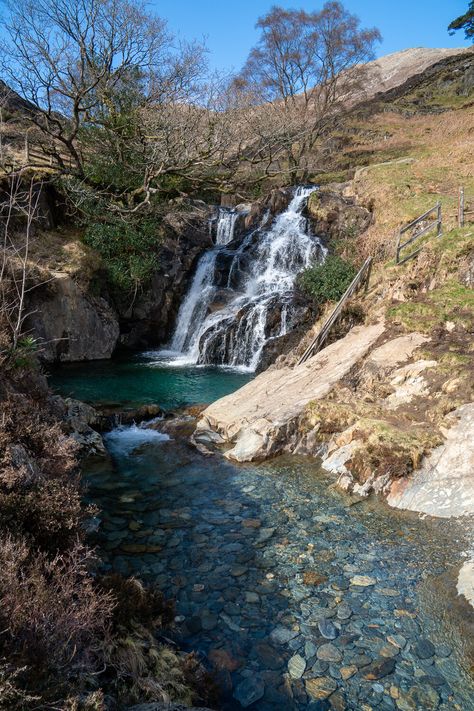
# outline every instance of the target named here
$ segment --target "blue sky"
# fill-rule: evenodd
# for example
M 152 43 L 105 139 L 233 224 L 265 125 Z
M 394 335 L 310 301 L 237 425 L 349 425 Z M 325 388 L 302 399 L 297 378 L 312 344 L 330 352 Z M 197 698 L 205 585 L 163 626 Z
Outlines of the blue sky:
M 274 2 L 270 0 L 239 0 L 232 2 L 228 0 L 151 0 L 150 4 L 160 16 L 166 19 L 172 31 L 187 39 L 205 39 L 210 52 L 211 67 L 222 69 L 240 68 L 257 37 L 254 27 L 257 18 L 268 11 L 272 4 L 279 4 L 287 8 L 318 9 L 324 2 L 301 0 Z M 343 0 L 343 4 L 352 12 L 358 15 L 365 26 L 377 26 L 383 35 L 383 42 L 377 50 L 379 56 L 411 47 L 423 46 L 430 47 L 446 47 L 469 46 L 461 32 L 452 37 L 446 31 L 450 21 L 464 12 L 469 4 L 467 0 L 379 0 Z

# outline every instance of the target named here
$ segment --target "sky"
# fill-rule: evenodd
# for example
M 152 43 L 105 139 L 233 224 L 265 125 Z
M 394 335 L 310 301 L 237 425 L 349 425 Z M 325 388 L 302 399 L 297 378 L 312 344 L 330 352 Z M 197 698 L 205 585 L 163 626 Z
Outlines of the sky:
M 257 18 L 268 11 L 272 5 L 278 4 L 286 8 L 301 8 L 310 11 L 320 8 L 325 0 L 233 0 L 152 0 L 149 4 L 161 17 L 167 20 L 170 29 L 184 39 L 204 39 L 210 52 L 209 58 L 211 67 L 221 70 L 240 69 L 258 36 L 254 26 Z M 342 0 L 345 7 L 358 16 L 366 27 L 378 27 L 383 37 L 383 43 L 376 48 L 378 56 L 412 47 L 461 47 L 470 45 L 464 39 L 463 31 L 450 36 L 446 29 L 452 19 L 466 12 L 469 0 Z

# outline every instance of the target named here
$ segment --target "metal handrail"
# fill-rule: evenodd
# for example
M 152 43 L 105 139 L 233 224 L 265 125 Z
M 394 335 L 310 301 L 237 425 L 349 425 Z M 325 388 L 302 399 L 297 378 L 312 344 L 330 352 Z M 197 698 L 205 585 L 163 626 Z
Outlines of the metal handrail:
M 368 257 L 365 262 L 341 298 L 333 311 L 317 335 L 305 351 L 296 364 L 301 365 L 320 350 L 330 331 L 340 315 L 343 307 L 348 300 L 360 287 L 364 281 L 366 292 L 368 288 L 372 264 L 372 257 Z

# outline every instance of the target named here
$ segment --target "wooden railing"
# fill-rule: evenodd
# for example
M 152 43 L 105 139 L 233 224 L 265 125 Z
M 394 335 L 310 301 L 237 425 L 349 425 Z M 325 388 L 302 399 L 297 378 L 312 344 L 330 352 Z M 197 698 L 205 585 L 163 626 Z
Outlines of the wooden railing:
M 466 222 L 466 216 L 470 216 L 474 215 L 474 209 L 472 201 L 472 197 L 470 202 L 466 199 L 464 186 L 459 187 L 458 204 L 458 210 L 457 221 L 460 228 L 464 227 Z M 468 218 L 469 221 L 472 222 L 472 218 Z
M 72 157 L 63 151 L 55 147 L 51 152 L 31 142 L 28 132 L 25 135 L 25 142 L 24 157 L 25 165 L 42 166 L 60 166 L 59 157 L 65 166 L 72 167 Z
M 335 308 L 317 335 L 300 358 L 297 363 L 297 366 L 305 362 L 312 356 L 316 354 L 322 347 L 332 328 L 341 314 L 343 308 L 349 299 L 364 285 L 366 292 L 368 288 L 372 264 L 372 257 L 369 257 L 365 262 L 343 295 Z
M 421 251 L 422 246 L 401 259 L 400 253 L 403 249 L 431 231 L 436 228 L 438 237 L 442 235 L 442 212 L 441 203 L 439 200 L 437 204 L 422 215 L 400 229 L 399 232 L 396 247 L 396 264 L 402 264 L 417 255 Z M 417 232 L 404 242 L 402 242 L 403 235 L 409 231 L 413 231 L 417 225 L 435 214 L 437 219 L 431 221 L 428 225 Z
M 27 168 L 72 168 L 74 164 L 73 158 L 61 145 L 47 146 L 41 144 L 34 141 L 27 130 L 23 138 L 24 142 L 23 149 L 17 147 L 16 145 L 4 144 L 3 137 L 0 132 L 0 167 L 12 171 Z

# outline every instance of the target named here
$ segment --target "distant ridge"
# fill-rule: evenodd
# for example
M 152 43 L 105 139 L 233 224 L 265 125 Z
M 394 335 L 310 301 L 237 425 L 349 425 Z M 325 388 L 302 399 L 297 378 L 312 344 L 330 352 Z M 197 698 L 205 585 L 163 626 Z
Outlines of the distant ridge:
M 473 48 L 428 48 L 418 47 L 404 50 L 386 55 L 367 64 L 370 71 L 368 79 L 364 87 L 366 96 L 371 97 L 378 93 L 383 93 L 402 85 L 412 77 L 423 72 L 430 67 L 445 59 L 459 55 L 473 53 Z

